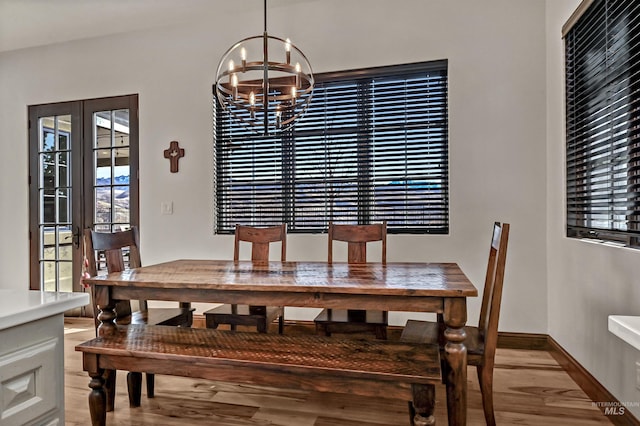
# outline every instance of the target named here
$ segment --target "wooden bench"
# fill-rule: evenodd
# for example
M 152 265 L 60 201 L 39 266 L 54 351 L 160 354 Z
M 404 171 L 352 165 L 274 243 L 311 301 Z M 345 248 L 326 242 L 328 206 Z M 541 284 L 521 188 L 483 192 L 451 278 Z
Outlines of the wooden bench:
M 83 369 L 91 376 L 89 402 L 92 424 L 101 426 L 106 424 L 106 400 L 103 375 L 105 369 L 172 375 L 223 381 L 328 392 L 347 393 L 365 396 L 401 399 L 413 402 L 410 412 L 416 411 L 410 423 L 418 426 L 436 424 L 433 415 L 435 400 L 433 384 L 442 382 L 438 346 L 406 342 L 331 338 L 320 336 L 280 335 L 147 325 L 119 326 L 114 335 L 104 338 L 98 337 L 76 346 L 76 351 L 83 352 Z M 140 404 L 139 387 L 136 398 L 131 399 L 133 406 Z

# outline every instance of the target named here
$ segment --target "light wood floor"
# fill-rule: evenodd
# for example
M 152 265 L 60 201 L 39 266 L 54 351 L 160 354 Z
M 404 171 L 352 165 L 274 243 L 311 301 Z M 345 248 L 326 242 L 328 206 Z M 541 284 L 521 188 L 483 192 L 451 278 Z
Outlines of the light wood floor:
M 240 426 L 275 425 L 288 426 L 350 426 L 361 425 L 392 426 L 409 425 L 407 402 L 398 400 L 366 398 L 342 394 L 322 393 L 241 385 L 169 376 L 156 376 L 156 398 L 148 399 L 143 389 L 142 407 L 129 408 L 126 387 L 126 372 L 118 371 L 115 411 L 107 415 L 107 425 L 191 426 L 195 425 Z M 588 425 L 611 424 L 577 385 L 561 368 L 548 352 L 543 351 L 498 349 L 494 374 L 494 396 L 497 425 Z M 87 401 L 89 377 L 83 370 L 80 354 L 74 350 L 75 345 L 95 336 L 91 319 L 65 319 L 65 383 L 66 425 L 77 426 L 91 425 Z M 468 377 L 469 382 L 468 409 L 469 425 L 484 425 L 480 395 L 474 368 L 470 367 Z M 437 388 L 437 424 L 446 425 L 446 403 L 443 385 Z

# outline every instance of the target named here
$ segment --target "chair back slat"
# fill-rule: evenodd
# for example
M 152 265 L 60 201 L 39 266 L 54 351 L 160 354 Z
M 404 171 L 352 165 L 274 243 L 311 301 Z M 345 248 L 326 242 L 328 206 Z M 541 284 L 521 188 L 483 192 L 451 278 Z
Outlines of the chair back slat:
M 386 263 L 386 238 L 387 240 L 386 222 L 382 223 L 366 225 L 341 225 L 330 223 L 328 229 L 328 263 L 332 263 L 333 257 L 333 241 L 347 242 L 347 259 L 348 263 L 367 263 L 367 251 L 366 246 L 368 242 L 382 241 L 382 263 Z
M 253 227 L 241 225 L 236 225 L 235 231 L 234 252 L 234 261 L 239 261 L 240 242 L 248 242 L 252 244 L 251 253 L 251 261 L 269 261 L 269 251 L 270 243 L 281 242 L 281 261 L 286 261 L 286 245 L 287 225 L 283 224 L 277 226 L 262 228 Z
M 111 250 L 104 250 L 107 270 L 108 273 L 117 272 L 122 272 L 125 268 L 124 255 L 122 249 L 115 249 Z
M 478 328 L 484 339 L 485 346 L 484 355 L 486 362 L 493 362 L 497 345 L 498 333 L 498 327 L 503 286 L 508 242 L 510 225 L 505 223 L 501 224 L 496 222 L 493 229 L 491 246 L 488 263 Z
M 254 242 L 252 245 L 251 254 L 251 261 L 269 261 L 269 243 Z
M 367 256 L 366 255 L 366 243 L 362 242 L 348 242 L 348 247 L 347 251 L 348 263 L 366 263 Z

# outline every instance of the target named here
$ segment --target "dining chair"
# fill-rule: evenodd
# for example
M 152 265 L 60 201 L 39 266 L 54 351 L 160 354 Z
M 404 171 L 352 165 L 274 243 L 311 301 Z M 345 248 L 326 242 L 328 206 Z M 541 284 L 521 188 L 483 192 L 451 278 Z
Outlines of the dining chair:
M 127 258 L 129 268 L 141 267 L 139 244 L 139 232 L 137 226 L 132 226 L 130 229 L 113 233 L 97 232 L 91 229 L 84 229 L 84 240 L 87 261 L 86 265 L 88 274 L 93 277 L 97 275 L 102 255 L 104 257 L 107 273 L 118 272 L 125 270 L 125 258 Z M 122 300 L 117 303 L 115 308 L 116 316 L 116 323 L 120 325 L 131 324 L 147 324 L 191 327 L 193 320 L 193 309 L 188 302 L 181 302 L 177 308 L 149 308 L 146 300 L 138 300 L 138 310 L 133 310 L 129 300 Z M 130 402 L 133 406 L 139 405 L 141 374 L 129 372 L 127 376 L 127 381 L 130 388 L 129 392 Z M 106 377 L 108 393 L 107 397 L 108 411 L 112 411 L 115 393 L 115 383 L 116 377 L 115 370 L 107 370 Z M 154 398 L 154 374 L 146 374 L 147 397 Z M 96 300 L 92 293 L 92 305 L 96 327 L 98 325 Z
M 241 304 L 224 304 L 204 312 L 207 328 L 216 328 L 221 324 L 228 324 L 232 330 L 236 330 L 238 325 L 247 326 L 255 326 L 258 332 L 266 333 L 270 324 L 278 317 L 278 333 L 283 334 L 284 318 L 284 307 L 272 307 Z M 235 229 L 234 250 L 234 262 L 239 261 L 240 253 L 240 242 L 246 242 L 251 243 L 251 261 L 256 262 L 269 262 L 269 248 L 271 243 L 281 242 L 281 261 L 286 261 L 286 248 L 287 224 L 281 225 L 263 228 L 240 225 L 236 225 Z
M 333 333 L 359 333 L 374 332 L 377 339 L 387 339 L 387 311 L 361 310 L 323 309 L 314 320 L 317 333 L 329 336 Z M 381 262 L 386 265 L 386 242 L 387 238 L 386 221 L 378 224 L 362 225 L 339 225 L 330 223 L 328 227 L 328 264 L 333 263 L 333 241 L 347 242 L 347 260 L 349 264 L 367 263 L 367 243 L 381 241 L 382 250 Z
M 468 365 L 476 366 L 481 393 L 485 419 L 487 426 L 495 426 L 495 419 L 493 401 L 493 373 L 498 336 L 498 327 L 510 225 L 505 223 L 501 224 L 496 222 L 493 227 L 490 249 L 478 326 L 469 326 L 465 327 Z M 443 332 L 445 327 L 442 315 L 438 313 L 438 322 L 408 320 L 400 339 L 408 341 L 432 344 L 438 343 L 444 352 Z M 446 363 L 443 356 L 443 381 L 446 376 Z

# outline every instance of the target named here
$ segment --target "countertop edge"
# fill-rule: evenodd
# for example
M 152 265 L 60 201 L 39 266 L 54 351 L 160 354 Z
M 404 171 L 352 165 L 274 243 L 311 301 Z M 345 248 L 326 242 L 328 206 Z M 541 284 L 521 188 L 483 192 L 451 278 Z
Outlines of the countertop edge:
M 608 329 L 610 332 L 640 351 L 640 316 L 634 316 L 610 315 L 608 318 Z
M 63 313 L 68 310 L 88 305 L 91 301 L 88 293 L 79 293 L 65 293 L 63 297 L 57 298 L 54 300 L 49 300 L 37 305 L 29 305 L 17 311 L 10 313 L 12 315 L 0 316 L 0 331 L 6 329 L 34 321 L 55 315 Z

